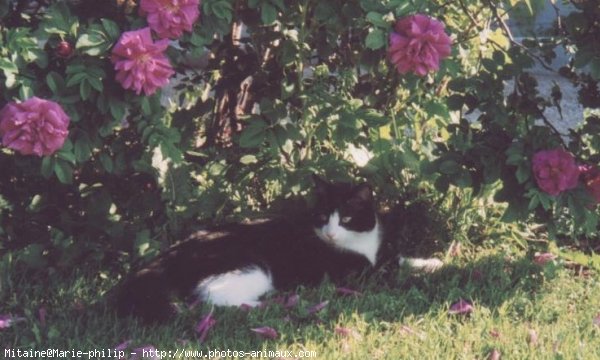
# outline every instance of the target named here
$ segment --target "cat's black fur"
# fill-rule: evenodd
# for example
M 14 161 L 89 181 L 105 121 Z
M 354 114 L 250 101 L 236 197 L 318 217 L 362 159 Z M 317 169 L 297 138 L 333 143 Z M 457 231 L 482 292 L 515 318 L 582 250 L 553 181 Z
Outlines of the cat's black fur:
M 365 256 L 330 245 L 316 236 L 314 228 L 322 226 L 326 216 L 337 209 L 344 216 L 351 216 L 353 220 L 344 226 L 353 231 L 367 231 L 374 228 L 376 221 L 376 213 L 371 187 L 366 184 L 354 186 L 345 183 L 331 184 L 315 177 L 316 205 L 311 213 L 292 219 L 272 219 L 220 226 L 210 230 L 198 232 L 167 250 L 141 269 L 134 271 L 123 283 L 118 290 L 118 312 L 122 315 L 134 315 L 148 321 L 165 320 L 172 312 L 170 304 L 173 295 L 184 297 L 191 295 L 197 283 L 208 276 L 253 266 L 257 266 L 270 272 L 275 289 L 287 289 L 302 285 L 315 285 L 327 275 L 333 279 L 339 279 L 353 272 L 360 272 L 373 266 Z M 377 256 L 377 263 L 384 263 L 392 256 L 389 244 L 382 241 Z

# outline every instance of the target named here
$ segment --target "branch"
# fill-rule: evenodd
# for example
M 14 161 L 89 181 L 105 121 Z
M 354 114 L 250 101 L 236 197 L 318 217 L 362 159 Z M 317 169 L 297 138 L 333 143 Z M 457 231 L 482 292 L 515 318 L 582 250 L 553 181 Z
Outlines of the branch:
M 554 72 L 554 69 L 547 65 L 545 61 L 538 55 L 534 53 L 530 49 L 519 42 L 515 40 L 515 39 L 511 32 L 506 23 L 499 14 L 497 6 L 490 1 L 487 1 L 493 13 L 494 17 L 498 22 L 500 26 L 503 30 L 509 39 L 510 43 L 518 47 L 527 53 L 531 57 L 535 59 L 547 70 Z
M 567 143 L 564 141 L 563 136 L 558 130 L 548 119 L 544 114 L 542 110 L 540 110 L 539 113 L 539 115 L 542 119 L 545 124 L 552 129 L 552 131 L 559 135 L 560 140 L 565 149 L 569 148 L 568 147 Z

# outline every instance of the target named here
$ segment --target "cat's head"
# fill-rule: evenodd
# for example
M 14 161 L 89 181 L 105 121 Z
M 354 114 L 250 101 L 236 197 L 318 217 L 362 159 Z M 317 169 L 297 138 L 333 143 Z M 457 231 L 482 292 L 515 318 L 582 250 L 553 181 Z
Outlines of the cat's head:
M 366 182 L 358 185 L 353 185 L 346 183 L 330 183 L 314 175 L 316 203 L 313 209 L 313 225 L 315 232 L 319 238 L 328 243 L 344 248 L 352 247 L 354 242 L 375 231 L 377 226 L 377 221 L 372 188 Z

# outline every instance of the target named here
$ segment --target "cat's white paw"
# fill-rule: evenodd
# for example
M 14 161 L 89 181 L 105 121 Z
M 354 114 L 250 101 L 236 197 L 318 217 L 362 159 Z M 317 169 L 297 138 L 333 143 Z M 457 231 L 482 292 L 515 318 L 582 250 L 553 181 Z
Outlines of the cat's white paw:
M 436 258 L 429 258 L 425 259 L 421 258 L 411 258 L 399 257 L 399 265 L 403 266 L 407 266 L 416 271 L 431 273 L 436 271 L 440 269 L 444 264 L 442 261 Z

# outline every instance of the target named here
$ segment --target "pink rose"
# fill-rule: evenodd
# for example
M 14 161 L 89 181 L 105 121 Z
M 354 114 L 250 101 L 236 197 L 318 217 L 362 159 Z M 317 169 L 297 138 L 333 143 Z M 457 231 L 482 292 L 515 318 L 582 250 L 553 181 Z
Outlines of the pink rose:
M 142 28 L 144 29 L 134 31 L 124 32 L 113 49 L 111 59 L 117 72 L 116 79 L 126 89 L 130 89 L 135 90 L 138 96 L 143 89 L 145 95 L 152 95 L 157 89 L 162 87 L 168 83 L 170 77 L 174 72 L 170 63 L 164 52 L 168 46 L 169 41 L 165 39 L 153 43 L 150 28 Z
M 593 198 L 596 203 L 600 203 L 600 169 L 598 166 L 586 165 L 580 165 L 579 168 L 581 176 L 582 181 L 587 191 Z
M 24 155 L 29 155 L 34 154 L 38 156 L 51 155 L 62 147 L 68 135 L 68 128 L 70 119 L 59 104 L 52 101 L 42 99 L 35 97 L 29 99 L 20 103 L 9 102 L 0 112 L 0 134 L 3 145 L 19 152 Z
M 147 21 L 151 29 L 161 38 L 169 38 L 174 39 L 180 37 L 184 31 L 191 32 L 193 25 L 199 17 L 199 0 L 141 0 L 139 12 L 142 16 L 147 15 Z
M 579 168 L 575 162 L 573 155 L 561 148 L 557 148 L 550 150 L 543 150 L 538 152 L 533 156 L 532 163 L 532 168 L 535 178 L 537 184 L 540 189 L 549 194 L 555 196 L 564 191 L 569 189 L 576 188 L 580 172 Z
M 399 19 L 394 26 L 394 30 L 389 37 L 390 45 L 388 49 L 388 55 L 391 61 L 395 66 L 399 73 L 405 74 L 411 71 L 420 76 L 425 76 L 429 71 L 438 71 L 440 61 L 444 58 L 449 56 L 451 52 L 451 40 L 444 30 L 445 26 L 442 22 L 428 16 L 420 14 L 416 14 Z

